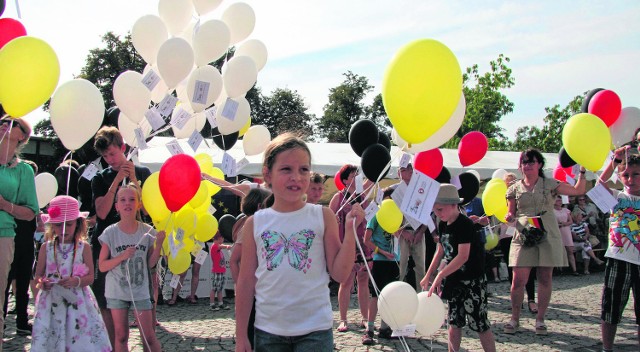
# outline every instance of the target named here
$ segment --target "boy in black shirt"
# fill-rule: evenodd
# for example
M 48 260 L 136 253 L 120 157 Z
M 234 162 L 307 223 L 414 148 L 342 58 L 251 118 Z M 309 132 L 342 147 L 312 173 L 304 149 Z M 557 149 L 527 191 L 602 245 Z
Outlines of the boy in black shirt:
M 436 215 L 440 220 L 439 227 L 440 241 L 435 255 L 424 278 L 421 282 L 421 286 L 426 290 L 429 286 L 431 276 L 438 268 L 442 259 L 445 258 L 446 264 L 435 277 L 428 292 L 430 296 L 435 289 L 443 298 L 449 301 L 448 321 L 449 351 L 459 351 L 461 342 L 462 328 L 468 323 L 471 330 L 478 332 L 481 343 L 485 351 L 495 351 L 495 342 L 487 314 L 486 281 L 484 277 L 484 247 L 480 235 L 469 218 L 460 212 L 459 205 L 462 201 L 458 194 L 456 187 L 450 184 L 441 184 L 439 192 L 433 208 Z

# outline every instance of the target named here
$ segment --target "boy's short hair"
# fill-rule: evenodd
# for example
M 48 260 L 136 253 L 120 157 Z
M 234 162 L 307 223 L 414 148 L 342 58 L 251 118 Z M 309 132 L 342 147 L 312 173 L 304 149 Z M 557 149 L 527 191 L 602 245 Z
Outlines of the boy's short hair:
M 396 189 L 389 187 L 385 187 L 387 188 L 383 189 L 383 199 L 385 198 L 389 198 L 395 190 Z
M 623 160 L 618 166 L 618 173 L 620 173 L 624 171 L 628 166 L 640 165 L 640 155 L 636 154 L 627 154 L 629 155 L 625 158 Z
M 326 176 L 319 173 L 313 172 L 310 177 L 310 182 L 313 183 L 319 183 L 324 184 L 325 180 L 326 180 Z
M 94 149 L 100 154 L 102 154 L 109 148 L 110 144 L 120 148 L 124 145 L 124 141 L 122 135 L 118 129 L 114 127 L 110 126 L 104 126 L 98 130 L 94 139 Z

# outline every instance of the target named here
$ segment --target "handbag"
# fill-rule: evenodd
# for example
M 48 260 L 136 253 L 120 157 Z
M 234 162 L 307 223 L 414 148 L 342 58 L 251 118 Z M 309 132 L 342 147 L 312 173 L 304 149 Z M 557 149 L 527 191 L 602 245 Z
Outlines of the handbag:
M 532 218 L 525 216 L 519 218 L 516 224 L 516 227 L 519 232 L 522 239 L 524 247 L 531 247 L 535 246 L 543 241 L 546 237 L 547 233 L 542 222 L 541 216 Z

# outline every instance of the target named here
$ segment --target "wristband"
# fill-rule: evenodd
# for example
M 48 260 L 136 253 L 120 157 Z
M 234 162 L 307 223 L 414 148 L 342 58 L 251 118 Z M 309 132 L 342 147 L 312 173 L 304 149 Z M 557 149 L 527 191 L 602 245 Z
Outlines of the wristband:
M 618 164 L 622 162 L 622 160 L 617 158 L 614 158 L 613 161 L 614 163 Z

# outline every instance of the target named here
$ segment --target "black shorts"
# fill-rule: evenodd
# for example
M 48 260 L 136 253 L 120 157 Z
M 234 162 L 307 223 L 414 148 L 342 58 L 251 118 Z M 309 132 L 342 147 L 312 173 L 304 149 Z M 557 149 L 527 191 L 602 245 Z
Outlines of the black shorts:
M 96 298 L 96 300 L 100 309 L 107 309 L 107 303 L 106 299 L 104 295 L 105 291 L 105 281 L 107 273 L 101 272 L 98 267 L 98 260 L 100 252 L 101 246 L 99 245 L 93 245 L 92 249 L 94 261 L 94 281 L 91 288 Z
M 607 323 L 615 325 L 620 323 L 624 310 L 629 298 L 630 290 L 633 292 L 634 302 L 634 310 L 636 318 L 636 324 L 640 325 L 640 266 L 635 264 L 611 258 L 607 258 L 605 273 L 605 277 L 601 303 L 601 319 Z
M 382 290 L 386 285 L 399 279 L 399 267 L 396 261 L 373 261 L 373 266 L 371 270 L 373 278 L 377 286 L 378 290 Z M 375 290 L 372 282 L 370 280 L 369 284 L 369 288 L 370 294 L 374 297 L 379 297 Z

